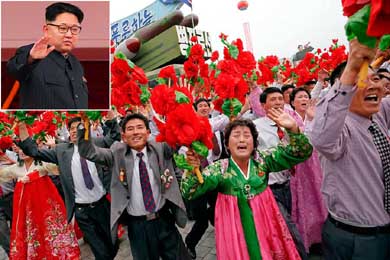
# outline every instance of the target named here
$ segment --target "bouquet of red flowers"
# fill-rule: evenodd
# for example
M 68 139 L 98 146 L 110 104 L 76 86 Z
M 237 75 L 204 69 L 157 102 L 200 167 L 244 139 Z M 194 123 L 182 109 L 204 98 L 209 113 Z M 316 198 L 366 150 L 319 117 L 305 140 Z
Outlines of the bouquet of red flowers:
M 124 114 L 126 110 L 132 107 L 138 107 L 144 105 L 146 105 L 150 97 L 150 92 L 147 85 L 148 84 L 148 80 L 142 68 L 138 67 L 134 63 L 127 59 L 125 55 L 119 52 L 114 57 L 114 59 L 111 65 L 111 104 L 116 107 L 116 109 Z
M 159 75 L 161 78 L 158 80 L 161 84 L 157 86 L 152 90 L 151 99 L 151 103 L 154 110 L 157 114 L 154 119 L 159 130 L 159 134 L 155 140 L 159 142 L 165 142 L 175 149 L 181 146 L 186 146 L 191 148 L 203 157 L 207 157 L 208 150 L 212 148 L 212 134 L 211 127 L 207 118 L 198 117 L 193 108 L 193 101 L 192 96 L 188 88 L 177 85 L 177 78 L 172 67 L 168 67 L 161 71 Z M 184 155 L 174 154 L 174 160 L 179 168 L 189 170 L 195 170 L 199 180 L 202 184 L 203 179 L 200 173 L 199 169 L 195 169 L 186 162 Z M 167 80 L 173 84 L 172 86 L 164 84 Z

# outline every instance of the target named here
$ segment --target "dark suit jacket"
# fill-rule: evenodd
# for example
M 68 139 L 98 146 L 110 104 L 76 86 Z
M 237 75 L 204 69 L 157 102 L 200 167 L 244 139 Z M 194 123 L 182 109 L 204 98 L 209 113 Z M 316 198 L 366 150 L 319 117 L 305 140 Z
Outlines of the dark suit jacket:
M 88 90 L 86 84 L 83 79 L 84 72 L 81 63 L 70 53 L 66 61 L 63 55 L 56 51 L 52 51 L 47 57 L 41 60 L 35 60 L 32 64 L 28 64 L 29 53 L 33 45 L 32 44 L 18 48 L 15 55 L 8 61 L 7 68 L 8 73 L 14 76 L 20 83 L 20 108 L 25 109 L 88 109 Z
M 116 233 L 116 228 L 121 215 L 125 212 L 131 196 L 131 189 L 123 185 L 119 177 L 119 173 L 121 168 L 125 169 L 126 173 L 127 183 L 131 185 L 133 176 L 134 160 L 131 150 L 127 144 L 118 142 L 112 145 L 110 149 L 99 148 L 83 138 L 84 130 L 79 130 L 78 137 L 79 151 L 80 155 L 96 163 L 103 164 L 112 167 L 111 192 L 112 201 L 111 202 L 111 223 L 112 237 L 115 243 Z M 169 146 L 165 143 L 148 142 L 147 147 L 148 161 L 152 170 L 156 177 L 160 181 L 161 193 L 162 197 L 166 199 L 171 206 L 171 211 L 175 216 L 176 224 L 182 228 L 185 226 L 187 219 L 184 205 L 176 177 L 172 160 L 173 153 Z M 174 178 L 169 188 L 165 188 L 164 184 L 161 181 L 161 176 L 167 169 Z
M 20 147 L 26 155 L 42 161 L 54 163 L 59 166 L 61 184 L 63 188 L 65 197 L 65 204 L 67 211 L 67 219 L 69 223 L 73 216 L 75 204 L 75 195 L 74 184 L 71 169 L 71 163 L 74 150 L 74 145 L 71 143 L 61 143 L 56 145 L 55 149 L 38 149 L 37 144 L 30 137 L 20 143 Z M 111 130 L 109 134 L 102 138 L 97 138 L 93 140 L 96 145 L 102 147 L 110 147 L 115 140 L 118 140 L 119 133 L 118 135 L 119 128 L 116 122 L 110 120 Z M 100 164 L 96 164 L 99 177 L 103 184 L 103 185 L 108 193 L 111 179 L 111 169 L 106 166 Z

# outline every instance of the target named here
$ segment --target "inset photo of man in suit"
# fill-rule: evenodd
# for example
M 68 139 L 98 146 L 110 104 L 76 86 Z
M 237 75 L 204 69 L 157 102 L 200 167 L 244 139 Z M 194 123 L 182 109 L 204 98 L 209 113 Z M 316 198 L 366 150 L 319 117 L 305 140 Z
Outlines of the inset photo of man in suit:
M 19 2 L 3 1 L 2 6 L 2 65 L 1 109 L 49 109 L 62 110 L 109 109 L 109 1 L 55 2 Z

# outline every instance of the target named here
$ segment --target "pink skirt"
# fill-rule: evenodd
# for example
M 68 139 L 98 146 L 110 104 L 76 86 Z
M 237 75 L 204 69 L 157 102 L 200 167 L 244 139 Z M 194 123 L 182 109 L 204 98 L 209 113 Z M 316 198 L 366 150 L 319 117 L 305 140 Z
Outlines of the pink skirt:
M 263 192 L 255 196 L 249 203 L 253 213 L 256 231 L 260 246 L 261 255 L 263 260 L 290 260 L 301 259 L 295 247 L 295 245 L 283 217 L 280 212 L 269 186 Z M 246 224 L 241 222 L 240 213 L 239 211 L 237 197 L 230 195 L 219 193 L 216 205 L 215 214 L 215 223 L 216 245 L 217 258 L 222 260 L 244 260 L 249 259 L 247 245 L 242 226 Z

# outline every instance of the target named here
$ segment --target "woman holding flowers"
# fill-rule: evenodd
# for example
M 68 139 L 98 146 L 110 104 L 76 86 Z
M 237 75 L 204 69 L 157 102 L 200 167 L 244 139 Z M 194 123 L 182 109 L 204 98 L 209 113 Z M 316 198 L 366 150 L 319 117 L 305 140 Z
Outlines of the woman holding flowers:
M 255 126 L 251 121 L 239 119 L 232 122 L 225 129 L 225 144 L 231 156 L 227 159 L 220 160 L 202 170 L 204 183 L 200 184 L 197 178 L 192 174 L 184 174 L 181 186 L 183 196 L 188 199 L 193 199 L 213 189 L 218 190 L 218 197 L 215 210 L 216 251 L 218 259 L 300 259 L 290 234 L 276 203 L 271 191 L 267 185 L 269 172 L 276 172 L 290 168 L 296 164 L 305 160 L 311 155 L 312 148 L 308 140 L 304 135 L 299 133 L 299 129 L 295 121 L 287 114 L 281 110 L 273 109 L 269 115 L 278 125 L 287 129 L 290 136 L 290 144 L 285 147 L 280 147 L 266 153 L 260 153 L 256 151 L 258 134 Z M 187 154 L 187 160 L 189 164 L 195 167 L 200 165 L 200 159 L 191 149 Z

